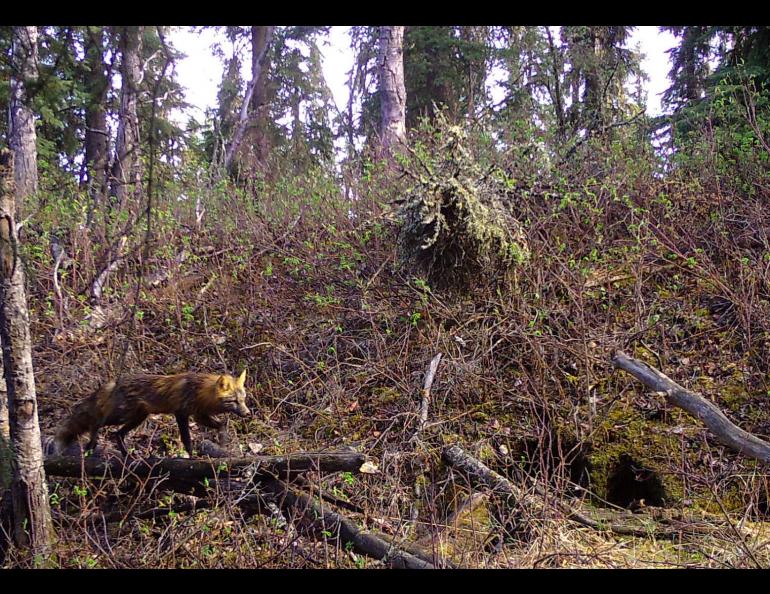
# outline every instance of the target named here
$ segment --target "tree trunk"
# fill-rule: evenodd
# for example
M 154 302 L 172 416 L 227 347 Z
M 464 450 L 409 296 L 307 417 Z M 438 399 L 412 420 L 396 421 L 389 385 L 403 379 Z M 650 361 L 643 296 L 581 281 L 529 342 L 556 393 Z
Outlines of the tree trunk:
M 592 58 L 587 63 L 585 67 L 585 89 L 584 94 L 585 112 L 584 125 L 589 132 L 600 129 L 605 125 L 605 116 L 602 68 L 605 62 L 605 44 L 604 27 L 590 27 L 590 42 Z
M 32 85 L 37 82 L 38 68 L 37 27 L 14 27 L 12 38 L 12 58 L 14 75 L 10 82 L 10 101 L 9 144 L 14 154 L 15 167 L 14 172 L 16 188 L 16 218 L 20 217 L 24 202 L 27 197 L 37 192 L 38 186 L 36 135 L 33 110 L 29 107 L 29 91 Z
M 233 162 L 234 157 L 243 140 L 244 135 L 251 120 L 249 111 L 256 89 L 264 87 L 264 79 L 267 70 L 265 67 L 267 54 L 275 27 L 268 26 L 266 27 L 256 27 L 252 29 L 253 40 L 252 47 L 255 52 L 252 58 L 252 79 L 248 84 L 244 100 L 241 107 L 239 118 L 231 143 L 226 152 L 225 159 L 225 168 L 229 170 Z
M 404 79 L 403 43 L 404 35 L 404 26 L 383 26 L 380 30 L 380 45 L 379 49 L 380 73 L 379 82 L 380 88 L 382 121 L 381 126 L 381 135 L 382 149 L 388 153 L 392 152 L 394 146 L 406 142 L 406 95 Z
M 562 96 L 561 81 L 561 72 L 559 56 L 552 37 L 551 31 L 549 26 L 545 26 L 544 28 L 548 42 L 552 80 L 552 100 L 557 122 L 557 139 L 562 143 L 566 138 L 567 132 L 566 128 L 564 104 Z
M 86 181 L 92 201 L 97 204 L 106 194 L 106 180 L 108 152 L 108 139 L 106 99 L 110 85 L 104 58 L 104 29 L 100 27 L 86 27 L 85 38 L 85 87 L 89 97 L 85 115 L 86 125 L 84 147 L 85 151 Z
M 111 193 L 119 207 L 123 206 L 131 190 L 138 187 L 139 171 L 137 155 L 139 136 L 137 109 L 139 85 L 142 79 L 141 63 L 142 41 L 142 27 L 121 27 L 119 31 L 121 59 L 121 98 L 115 147 L 115 159 L 112 170 Z
M 265 118 L 267 95 L 267 75 L 262 73 L 267 73 L 267 45 L 270 39 L 268 32 L 272 37 L 272 31 L 268 31 L 269 27 L 261 27 L 253 26 L 252 31 L 252 74 L 259 72 L 260 76 L 256 79 L 251 105 L 252 114 L 251 119 L 254 123 L 254 137 L 253 144 L 255 157 L 258 163 L 264 164 L 270 152 L 270 143 L 266 133 Z
M 14 538 L 18 546 L 31 549 L 34 554 L 47 555 L 55 536 L 52 522 L 45 476 L 32 362 L 29 317 L 25 292 L 25 277 L 18 251 L 14 211 L 15 203 L 13 181 L 13 156 L 8 150 L 0 153 L 0 336 L 2 340 L 3 364 L 8 396 L 9 428 L 12 451 L 12 470 L 11 493 L 14 522 Z
M 3 458 L 4 446 L 8 444 L 10 439 L 8 408 L 7 390 L 4 377 L 4 368 L 2 364 L 2 359 L 0 356 L 0 493 L 5 485 L 3 481 Z

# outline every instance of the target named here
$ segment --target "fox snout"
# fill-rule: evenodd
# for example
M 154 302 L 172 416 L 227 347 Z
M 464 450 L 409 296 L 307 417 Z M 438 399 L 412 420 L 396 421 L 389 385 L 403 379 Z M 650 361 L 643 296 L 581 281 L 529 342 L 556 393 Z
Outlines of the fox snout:
M 248 407 L 244 404 L 239 404 L 236 413 L 238 416 L 243 417 L 251 416 L 251 412 Z

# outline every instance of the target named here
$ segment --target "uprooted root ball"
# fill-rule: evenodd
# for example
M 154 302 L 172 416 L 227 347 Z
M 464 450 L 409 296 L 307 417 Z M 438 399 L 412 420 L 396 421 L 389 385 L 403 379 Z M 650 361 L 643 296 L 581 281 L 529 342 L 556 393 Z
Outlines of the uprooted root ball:
M 526 260 L 530 254 L 521 225 L 504 206 L 499 179 L 484 173 L 463 145 L 466 136 L 460 127 L 449 125 L 441 118 L 438 123 L 443 142 L 427 151 L 420 146 L 412 153 L 420 168 L 417 174 L 411 172 L 416 181 L 403 201 L 399 211 L 401 226 L 399 241 L 401 253 L 404 260 L 413 262 L 427 274 L 432 284 L 458 288 L 467 287 L 482 275 L 487 277 L 503 273 Z

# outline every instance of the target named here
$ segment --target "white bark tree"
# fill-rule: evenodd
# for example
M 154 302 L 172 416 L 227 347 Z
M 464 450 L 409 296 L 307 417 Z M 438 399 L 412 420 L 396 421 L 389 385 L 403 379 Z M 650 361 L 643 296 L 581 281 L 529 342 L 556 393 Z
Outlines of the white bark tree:
M 380 30 L 379 61 L 379 84 L 380 88 L 382 121 L 381 126 L 381 140 L 383 150 L 390 153 L 394 150 L 394 146 L 406 142 L 406 95 L 404 79 L 404 69 L 403 52 L 404 26 L 383 26 Z
M 37 27 L 14 27 L 12 38 L 12 62 L 14 75 L 10 81 L 10 98 L 9 145 L 14 154 L 14 171 L 17 195 L 16 206 L 17 210 L 16 217 L 20 215 L 26 197 L 35 193 L 38 188 L 36 137 L 34 115 L 29 103 L 29 89 L 38 79 L 38 49 L 37 45 L 38 33 Z
M 14 27 L 12 34 L 12 70 L 14 74 L 10 79 L 9 131 L 9 144 L 17 165 L 14 170 L 14 182 L 18 195 L 16 206 L 20 211 L 25 197 L 36 192 L 38 186 L 36 136 L 33 111 L 28 107 L 28 83 L 34 83 L 37 79 L 38 50 L 37 45 L 38 32 L 36 27 Z M 0 359 L 0 492 L 9 485 L 10 463 L 10 434 L 8 404 L 8 399 L 2 363 Z
M 16 232 L 14 166 L 13 153 L 4 149 L 0 154 L 0 338 L 8 403 L 12 474 L 11 487 L 14 539 L 19 547 L 30 549 L 34 554 L 47 556 L 55 538 L 50 509 L 44 469 L 33 368 L 29 316 L 25 291 L 25 274 L 18 252 L 18 237 Z

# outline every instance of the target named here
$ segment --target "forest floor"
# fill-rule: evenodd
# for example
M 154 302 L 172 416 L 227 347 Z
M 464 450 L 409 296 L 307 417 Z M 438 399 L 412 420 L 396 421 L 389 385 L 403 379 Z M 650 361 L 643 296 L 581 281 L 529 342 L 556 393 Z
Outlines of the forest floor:
M 50 437 L 73 404 L 121 372 L 175 373 L 184 371 L 248 373 L 250 419 L 228 418 L 229 449 L 237 456 L 355 448 L 375 464 L 378 472 L 307 475 L 308 483 L 348 505 L 327 504 L 360 525 L 429 550 L 437 562 L 471 567 L 770 567 L 770 490 L 766 471 L 757 463 L 721 447 L 697 420 L 674 408 L 610 363 L 611 352 L 620 348 L 716 403 L 737 425 L 759 436 L 770 436 L 768 280 L 770 249 L 760 201 L 726 199 L 680 183 L 610 186 L 592 180 L 565 194 L 534 188 L 517 205 L 532 256 L 501 284 L 482 278 L 466 293 L 440 291 L 399 261 L 393 219 L 375 187 L 352 208 L 321 197 L 296 197 L 260 212 L 241 197 L 208 212 L 199 231 L 184 203 L 168 205 L 142 272 L 142 237 L 113 274 L 98 305 L 88 301 L 88 287 L 104 262 L 82 230 L 69 231 L 67 243 L 74 263 L 59 270 L 62 298 L 56 295 L 53 258 L 44 249 L 28 254 L 35 369 L 42 432 Z M 270 513 L 246 516 L 222 493 L 212 494 L 213 508 L 152 519 L 137 517 L 141 510 L 175 505 L 180 496 L 126 489 L 116 482 L 49 478 L 59 540 L 58 564 L 68 567 L 376 567 L 383 564 L 308 534 Z M 682 534 L 673 539 L 621 536 L 573 522 L 554 504 L 527 511 L 477 485 L 442 461 L 442 448 L 454 443 L 528 493 L 545 492 L 545 502 L 580 502 L 587 508 L 700 514 L 723 527 L 706 535 Z M 172 416 L 155 416 L 127 437 L 135 455 L 180 456 L 179 435 Z M 422 383 L 430 362 L 440 352 L 442 356 L 431 391 L 427 421 L 419 432 Z M 33 219 L 30 232 L 43 246 L 53 224 Z M 123 510 L 122 522 L 106 522 L 105 512 Z M 193 424 L 193 443 L 211 436 Z M 99 444 L 108 448 L 112 438 L 106 430 Z

